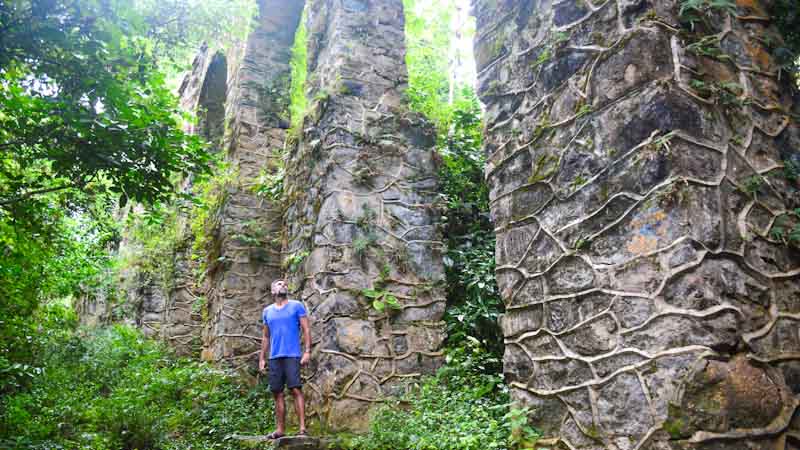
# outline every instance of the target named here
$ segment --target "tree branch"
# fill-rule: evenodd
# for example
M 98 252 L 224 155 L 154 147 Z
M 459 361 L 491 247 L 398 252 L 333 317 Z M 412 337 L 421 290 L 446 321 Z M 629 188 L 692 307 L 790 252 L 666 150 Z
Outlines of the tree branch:
M 53 187 L 37 190 L 27 192 L 15 198 L 4 200 L 0 200 L 0 206 L 4 207 L 18 202 L 29 198 L 33 196 L 78 187 L 81 184 L 71 183 L 70 184 Z

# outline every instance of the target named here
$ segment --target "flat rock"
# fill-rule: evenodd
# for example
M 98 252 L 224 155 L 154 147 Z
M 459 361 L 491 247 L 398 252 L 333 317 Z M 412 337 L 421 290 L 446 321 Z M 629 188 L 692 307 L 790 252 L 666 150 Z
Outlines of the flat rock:
M 251 436 L 247 435 L 231 435 L 229 438 L 241 441 L 247 445 L 256 448 L 262 448 L 292 450 L 323 450 L 327 447 L 317 438 L 304 436 L 286 436 L 275 440 L 271 439 L 266 436 L 258 435 Z

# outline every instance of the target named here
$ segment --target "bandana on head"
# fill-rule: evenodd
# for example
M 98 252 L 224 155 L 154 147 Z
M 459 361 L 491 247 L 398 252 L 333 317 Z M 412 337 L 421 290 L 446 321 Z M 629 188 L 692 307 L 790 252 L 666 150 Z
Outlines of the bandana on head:
M 278 280 L 273 281 L 271 285 L 271 291 L 272 295 L 276 295 L 280 294 L 279 288 L 278 287 L 278 283 L 280 282 L 284 282 L 284 280 L 280 279 L 276 279 Z

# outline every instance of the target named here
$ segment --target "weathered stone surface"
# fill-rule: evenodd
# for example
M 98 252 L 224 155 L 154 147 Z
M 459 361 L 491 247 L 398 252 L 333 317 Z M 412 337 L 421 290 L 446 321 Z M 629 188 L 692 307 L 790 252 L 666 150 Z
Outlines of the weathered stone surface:
M 771 235 L 777 217 L 798 206 L 798 188 L 781 176 L 783 161 L 799 158 L 794 87 L 778 74 L 775 63 L 758 37 L 769 34 L 762 1 L 737 1 L 737 16 L 720 10 L 694 32 L 681 28 L 678 0 L 518 1 L 473 0 L 477 22 L 476 50 L 479 94 L 486 107 L 486 173 L 497 240 L 497 279 L 508 310 L 501 323 L 507 341 L 503 367 L 515 400 L 533 408 L 532 422 L 565 448 L 646 449 L 796 448 L 798 433 L 789 423 L 798 402 L 800 255 Z M 717 35 L 722 58 L 697 55 L 698 39 Z
M 260 313 L 268 299 L 268 287 L 273 280 L 281 276 L 281 260 L 280 237 L 282 230 L 282 207 L 254 194 L 252 188 L 261 171 L 274 172 L 280 165 L 281 152 L 288 124 L 291 47 L 303 7 L 303 1 L 259 0 L 259 15 L 255 29 L 241 45 L 230 50 L 227 55 L 227 97 L 225 106 L 226 128 L 230 131 L 225 135 L 222 150 L 237 177 L 226 186 L 222 203 L 215 218 L 214 238 L 208 252 L 208 270 L 206 290 L 207 306 L 207 319 L 203 329 L 203 359 L 223 362 L 236 367 L 255 367 L 261 336 Z M 216 110 L 207 108 L 203 118 L 210 118 Z
M 401 0 L 320 0 L 309 4 L 308 23 L 309 112 L 304 121 L 302 135 L 290 149 L 287 166 L 287 257 L 299 262 L 290 277 L 292 292 L 306 303 L 312 315 L 314 339 L 312 373 L 307 383 L 312 415 L 334 428 L 362 429 L 367 426 L 370 408 L 387 397 L 402 394 L 410 379 L 435 371 L 442 361 L 440 347 L 444 337 L 441 319 L 444 312 L 442 245 L 433 204 L 437 194 L 436 168 L 433 155 L 434 133 L 432 127 L 408 110 L 402 95 L 407 83 L 404 40 L 404 14 Z M 392 308 L 388 295 L 397 300 Z

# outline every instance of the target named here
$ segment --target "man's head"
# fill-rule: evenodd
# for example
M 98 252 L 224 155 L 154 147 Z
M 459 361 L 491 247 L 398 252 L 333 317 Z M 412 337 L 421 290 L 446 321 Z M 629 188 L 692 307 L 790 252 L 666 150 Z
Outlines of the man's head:
M 288 296 L 288 287 L 286 282 L 282 279 L 278 279 L 273 281 L 271 285 L 271 293 L 273 297 L 280 298 Z

